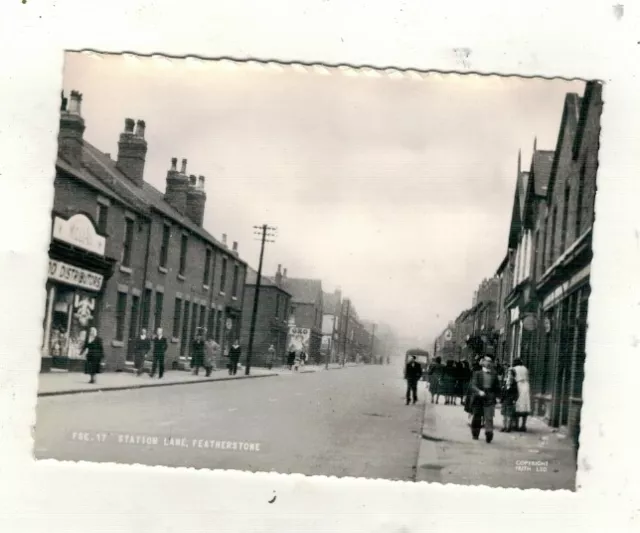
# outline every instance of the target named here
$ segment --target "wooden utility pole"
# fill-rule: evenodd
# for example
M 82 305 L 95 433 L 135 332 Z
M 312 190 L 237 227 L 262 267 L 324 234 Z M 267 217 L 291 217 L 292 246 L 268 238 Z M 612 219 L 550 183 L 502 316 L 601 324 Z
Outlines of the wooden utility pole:
M 259 263 L 255 288 L 254 297 L 253 308 L 251 320 L 249 342 L 246 361 L 245 375 L 250 375 L 251 361 L 253 353 L 253 347 L 257 315 L 258 311 L 259 295 L 261 284 L 262 271 L 265 242 L 274 242 L 274 239 L 269 239 L 266 237 L 274 237 L 274 232 L 276 228 L 264 224 L 261 226 L 254 226 L 254 234 L 260 235 L 261 247 L 260 252 Z

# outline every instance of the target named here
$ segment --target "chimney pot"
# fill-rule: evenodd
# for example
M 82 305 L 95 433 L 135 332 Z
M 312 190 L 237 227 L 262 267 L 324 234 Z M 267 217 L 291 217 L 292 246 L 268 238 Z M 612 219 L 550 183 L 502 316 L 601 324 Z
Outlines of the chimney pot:
M 222 242 L 226 247 L 227 241 L 227 234 L 222 234 Z
M 189 182 L 191 186 L 195 186 L 197 180 L 195 175 L 190 175 L 189 178 Z
M 68 112 L 76 115 L 81 116 L 81 107 L 82 95 L 77 91 L 73 90 L 70 94 L 70 99 L 68 108 Z
M 284 268 L 282 274 L 284 279 L 285 277 L 286 279 L 287 273 L 287 268 Z
M 125 121 L 125 133 L 133 133 L 135 124 L 134 120 L 130 118 L 126 118 Z
M 68 100 L 64 95 L 64 91 L 61 91 L 61 106 L 60 110 L 62 111 L 66 111 L 67 110 L 67 106 Z
M 171 159 L 171 170 L 173 171 L 177 171 L 177 157 L 176 159 L 175 157 Z
M 201 175 L 198 179 L 198 188 L 202 190 L 204 190 L 205 186 L 205 177 Z
M 234 252 L 237 252 L 238 250 L 238 245 L 237 241 L 234 241 L 233 244 L 232 248 Z
M 146 124 L 144 120 L 138 120 L 136 124 L 136 128 L 135 133 L 136 136 L 141 138 L 144 139 L 145 133 Z
M 281 264 L 278 264 L 277 269 L 277 273 L 280 274 L 281 272 Z
M 187 159 L 184 159 L 183 157 L 181 164 L 181 174 L 186 174 L 187 164 Z

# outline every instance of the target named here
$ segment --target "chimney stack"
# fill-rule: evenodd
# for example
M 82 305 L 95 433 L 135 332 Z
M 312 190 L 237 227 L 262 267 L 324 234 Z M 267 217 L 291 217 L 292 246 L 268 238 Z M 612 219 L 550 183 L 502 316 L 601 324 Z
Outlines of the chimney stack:
M 200 176 L 197 179 L 195 175 L 189 175 L 189 187 L 187 195 L 187 216 L 196 224 L 202 228 L 206 201 L 206 195 L 204 187 L 205 180 L 204 176 Z
M 275 276 L 275 282 L 277 286 L 280 286 L 282 282 L 282 277 L 281 264 L 278 264 L 277 269 Z
M 124 132 L 120 134 L 120 138 L 118 144 L 118 153 L 116 167 L 138 187 L 142 187 L 144 180 L 143 176 L 147 149 L 147 143 L 144 137 L 145 129 L 145 122 L 141 120 L 135 121 L 130 118 L 126 118 Z
M 232 247 L 232 251 L 237 255 L 238 251 L 238 245 L 237 241 L 233 241 Z
M 189 180 L 186 174 L 186 169 L 187 159 L 182 159 L 182 172 L 177 172 L 177 158 L 172 158 L 170 170 L 167 173 L 166 181 L 165 200 L 175 209 L 182 214 L 186 214 L 187 208 L 187 196 L 189 188 Z
M 65 98 L 63 92 L 61 96 L 61 108 L 60 127 L 58 137 L 58 151 L 63 157 L 72 161 L 80 161 L 82 157 L 83 135 L 85 128 L 85 122 L 81 115 L 81 110 L 82 94 L 75 90 L 71 91 L 69 99 Z
M 225 233 L 226 234 L 222 234 L 222 243 L 226 248 L 227 244 L 227 234 Z
M 282 274 L 283 279 L 286 279 L 287 277 L 287 268 L 284 268 Z

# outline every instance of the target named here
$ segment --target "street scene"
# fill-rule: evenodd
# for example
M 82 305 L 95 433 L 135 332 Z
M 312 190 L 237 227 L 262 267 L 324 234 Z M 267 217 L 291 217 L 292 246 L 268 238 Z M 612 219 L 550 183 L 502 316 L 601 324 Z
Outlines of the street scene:
M 190 61 L 69 53 L 65 60 L 46 285 L 34 453 L 36 458 L 385 479 L 574 491 L 580 427 L 586 344 L 602 90 L 598 82 L 388 71 L 370 77 L 358 71 L 223 61 Z

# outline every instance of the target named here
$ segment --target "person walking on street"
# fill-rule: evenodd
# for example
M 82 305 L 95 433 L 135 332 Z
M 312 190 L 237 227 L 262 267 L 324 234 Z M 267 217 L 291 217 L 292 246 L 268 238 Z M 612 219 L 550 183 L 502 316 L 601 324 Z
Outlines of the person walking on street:
M 136 339 L 135 343 L 134 352 L 135 354 L 134 359 L 134 363 L 136 370 L 136 375 L 139 376 L 144 372 L 144 366 L 146 358 L 151 348 L 151 342 L 147 336 L 147 330 L 143 328 L 138 339 Z
M 211 375 L 212 371 L 217 370 L 217 364 L 219 356 L 220 350 L 220 346 L 213 338 L 209 338 L 205 344 L 205 348 L 204 365 L 207 378 Z
M 434 398 L 437 405 L 439 401 L 439 397 L 441 393 L 441 384 L 443 372 L 444 368 L 441 362 L 441 358 L 437 356 L 434 361 L 429 367 L 427 371 L 428 378 L 429 384 L 429 390 L 431 394 L 431 403 L 434 403 Z
M 266 365 L 267 369 L 271 370 L 272 369 L 275 358 L 275 352 L 276 352 L 275 348 L 273 344 L 269 346 L 266 357 Z
M 152 368 L 151 370 L 150 377 L 154 377 L 157 369 L 159 380 L 164 376 L 164 362 L 168 344 L 167 340 L 163 335 L 163 328 L 158 327 L 152 344 L 153 358 Z
M 496 403 L 501 391 L 501 388 L 498 376 L 492 368 L 492 362 L 491 357 L 485 355 L 481 360 L 482 369 L 473 374 L 470 385 L 470 390 L 472 394 L 471 407 L 472 411 L 471 430 L 473 439 L 477 440 L 484 422 L 484 429 L 486 442 L 489 443 L 493 440 L 494 430 L 493 423 Z
M 85 373 L 91 377 L 89 383 L 95 383 L 95 377 L 101 370 L 101 363 L 104 356 L 103 343 L 101 337 L 98 336 L 97 328 L 91 327 L 83 348 L 82 353 L 85 358 Z
M 511 432 L 514 425 L 515 410 L 515 406 L 518 396 L 518 392 L 514 368 L 509 368 L 504 381 L 501 404 L 501 413 L 503 417 L 503 427 L 500 432 Z
M 422 367 L 417 361 L 415 356 L 411 356 L 410 360 L 407 364 L 405 368 L 404 376 L 407 382 L 406 401 L 406 405 L 410 405 L 410 399 L 412 398 L 414 405 L 417 401 L 417 386 L 423 372 Z
M 515 430 L 526 432 L 527 430 L 526 424 L 527 418 L 531 411 L 531 403 L 529 377 L 529 372 L 520 358 L 514 360 L 513 365 L 513 369 L 517 386 L 518 395 L 515 404 Z M 520 419 L 522 419 L 522 425 L 518 424 Z
M 191 363 L 193 370 L 193 374 L 197 376 L 201 367 L 204 367 L 205 351 L 205 343 L 202 329 L 198 328 L 196 331 L 196 335 L 192 342 L 191 347 Z
M 239 361 L 241 356 L 241 350 L 238 339 L 236 339 L 230 349 L 229 352 L 230 363 L 229 368 L 229 375 L 236 375 Z

